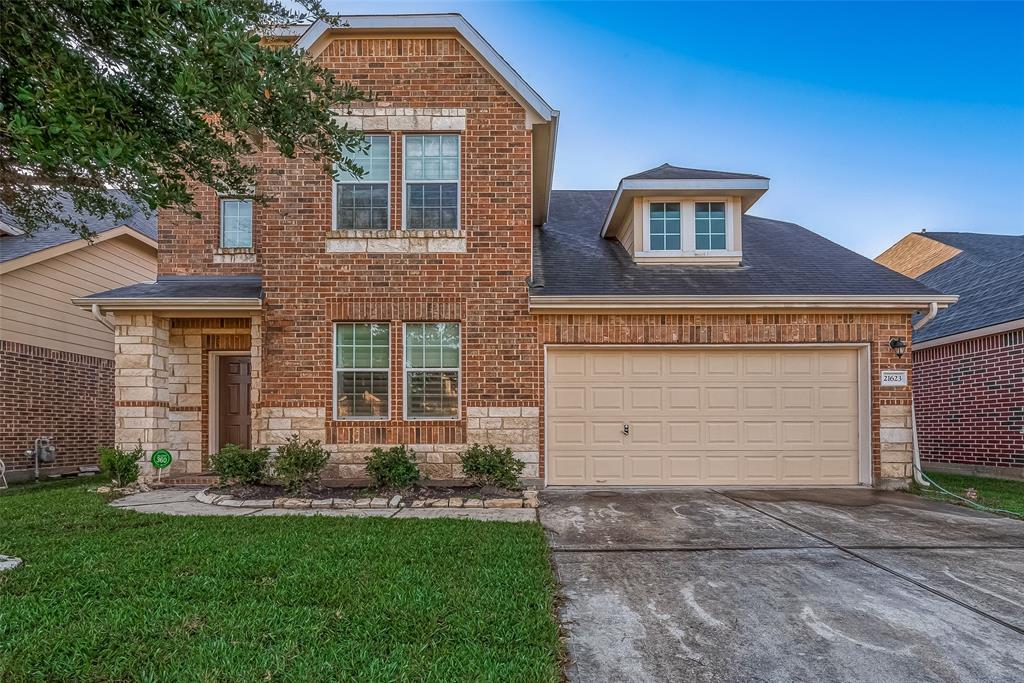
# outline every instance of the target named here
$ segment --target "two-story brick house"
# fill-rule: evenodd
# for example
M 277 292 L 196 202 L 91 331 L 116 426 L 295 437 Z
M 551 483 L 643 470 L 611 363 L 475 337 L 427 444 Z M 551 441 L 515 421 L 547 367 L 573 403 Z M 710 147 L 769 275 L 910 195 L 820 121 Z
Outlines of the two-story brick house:
M 880 371 L 908 369 L 890 347 L 891 338 L 909 339 L 912 312 L 949 298 L 793 225 L 745 215 L 768 187 L 768 178 L 666 167 L 624 178 L 615 192 L 551 192 L 558 114 L 458 15 L 350 17 L 344 29 L 321 23 L 280 32 L 282 48 L 294 45 L 379 98 L 371 106 L 338 114 L 369 137 L 365 177 L 333 180 L 311 159 L 285 160 L 268 148 L 262 155 L 258 190 L 273 197 L 266 206 L 200 189 L 195 200 L 202 219 L 167 210 L 158 217 L 161 248 L 158 281 L 82 299 L 117 314 L 117 442 L 176 451 L 178 473 L 200 474 L 208 454 L 227 441 L 274 445 L 293 433 L 322 440 L 334 452 L 327 476 L 357 479 L 372 445 L 404 443 L 419 452 L 426 477 L 459 478 L 458 452 L 474 441 L 508 445 L 528 464 L 524 476 L 553 484 L 904 484 L 910 475 L 909 386 L 881 387 Z

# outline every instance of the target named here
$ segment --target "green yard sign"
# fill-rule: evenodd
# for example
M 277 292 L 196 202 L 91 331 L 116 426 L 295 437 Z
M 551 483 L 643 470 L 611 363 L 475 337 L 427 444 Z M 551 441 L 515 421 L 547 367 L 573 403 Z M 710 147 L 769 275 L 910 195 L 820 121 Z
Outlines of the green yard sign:
M 171 464 L 173 458 L 171 453 L 166 449 L 161 449 L 154 451 L 151 457 L 151 464 L 158 470 L 166 468 Z

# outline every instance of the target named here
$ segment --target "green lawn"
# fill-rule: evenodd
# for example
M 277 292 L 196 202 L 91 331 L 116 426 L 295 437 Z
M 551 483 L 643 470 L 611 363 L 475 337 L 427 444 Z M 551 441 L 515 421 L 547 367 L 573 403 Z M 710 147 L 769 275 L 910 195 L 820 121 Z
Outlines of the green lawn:
M 16 571 L 0 573 L 0 681 L 41 680 L 110 681 L 559 681 L 559 630 L 553 617 L 554 581 L 542 532 L 538 525 L 450 520 L 401 520 L 295 517 L 262 518 L 172 517 L 115 510 L 79 482 L 13 488 L 0 494 L 0 553 L 21 556 L 26 563 Z
M 992 478 L 933 472 L 925 473 L 938 484 L 955 494 L 963 496 L 967 488 L 974 488 L 978 494 L 977 502 L 990 507 L 1007 510 L 1024 516 L 1024 481 Z M 960 502 L 932 488 L 921 488 L 917 491 L 925 497 L 952 502 Z

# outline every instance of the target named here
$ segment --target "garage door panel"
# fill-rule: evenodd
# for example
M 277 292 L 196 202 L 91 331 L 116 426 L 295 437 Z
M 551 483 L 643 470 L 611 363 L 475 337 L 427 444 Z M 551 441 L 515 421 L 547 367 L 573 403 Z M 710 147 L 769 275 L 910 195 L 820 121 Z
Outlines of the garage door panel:
M 590 376 L 596 379 L 600 378 L 605 379 L 611 377 L 621 378 L 625 373 L 625 365 L 626 357 L 620 353 L 613 354 L 598 354 L 591 357 L 590 371 Z
M 620 413 L 624 410 L 626 403 L 626 397 L 627 389 L 623 387 L 595 386 L 590 391 L 590 403 L 589 407 L 594 411 L 599 411 L 612 410 Z
M 853 484 L 858 480 L 859 425 L 856 351 L 849 349 L 645 349 L 630 347 L 618 349 L 550 350 L 548 368 L 547 440 L 550 484 L 667 484 L 734 485 Z M 630 425 L 629 435 L 622 434 L 623 424 Z
M 703 407 L 709 410 L 722 410 L 735 411 L 739 409 L 739 388 L 734 386 L 711 386 L 704 389 L 703 403 Z
M 682 387 L 674 386 L 670 386 L 667 390 L 668 399 L 666 407 L 671 411 L 700 411 L 701 390 L 699 386 Z
M 650 411 L 661 412 L 664 407 L 664 389 L 660 386 L 652 386 L 650 387 L 631 387 L 628 392 L 627 409 L 632 412 L 641 411 Z

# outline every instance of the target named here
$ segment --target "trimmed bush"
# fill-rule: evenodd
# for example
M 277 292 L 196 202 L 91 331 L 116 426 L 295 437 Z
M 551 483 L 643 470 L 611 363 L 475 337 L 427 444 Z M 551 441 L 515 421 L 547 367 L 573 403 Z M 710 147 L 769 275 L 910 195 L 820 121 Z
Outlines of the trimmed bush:
M 219 482 L 221 486 L 229 483 L 244 485 L 253 485 L 258 484 L 266 477 L 268 463 L 271 454 L 269 448 L 262 448 L 251 450 L 235 444 L 227 444 L 211 457 L 211 470 L 219 476 Z
M 135 449 L 128 451 L 113 447 L 103 447 L 99 449 L 100 463 L 101 469 L 117 487 L 125 487 L 137 481 L 140 473 L 139 463 L 146 455 L 140 443 Z
M 372 449 L 372 454 L 366 458 L 366 470 L 375 487 L 385 489 L 402 489 L 412 485 L 420 479 L 420 473 L 415 460 L 415 453 L 402 444 L 386 449 L 376 447 Z
M 275 476 L 280 479 L 286 491 L 291 495 L 297 495 L 313 487 L 319 487 L 321 471 L 329 459 L 329 452 L 323 448 L 319 440 L 310 440 L 300 443 L 298 435 L 294 433 L 284 445 L 278 447 L 273 466 Z
M 500 449 L 490 444 L 483 446 L 475 443 L 460 456 L 463 471 L 467 479 L 480 486 L 490 486 L 507 489 L 515 489 L 520 487 L 519 478 L 525 466 L 523 462 L 515 457 L 510 448 Z

